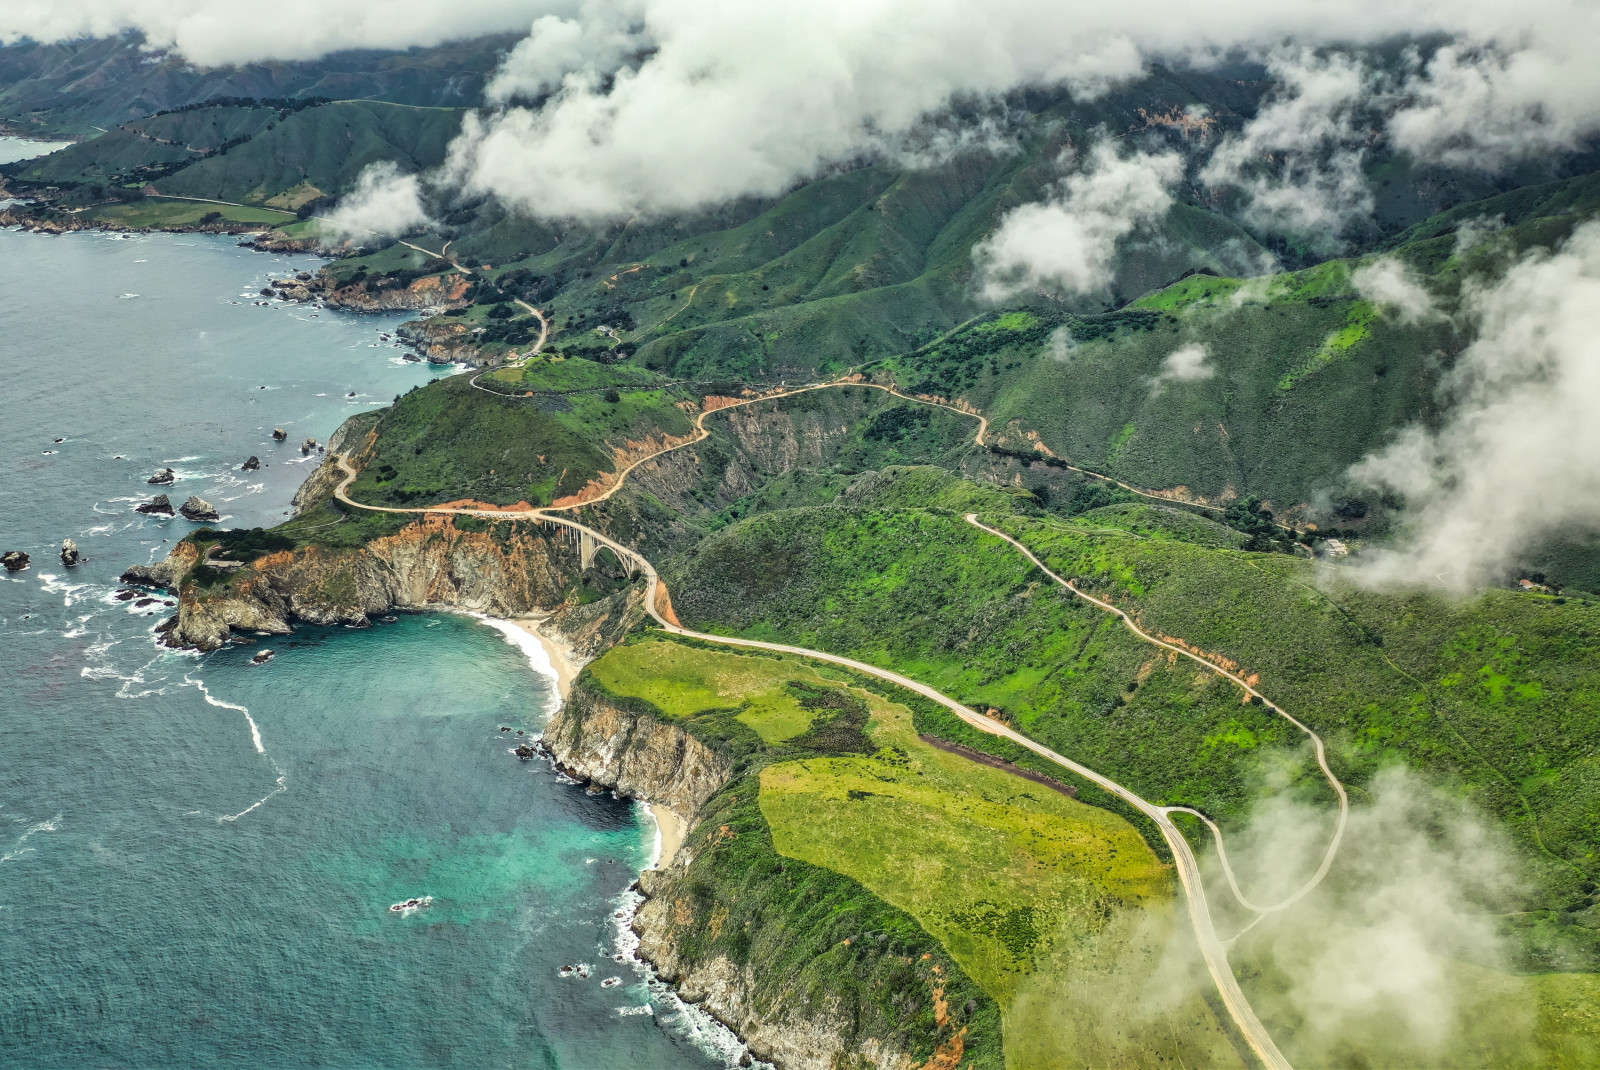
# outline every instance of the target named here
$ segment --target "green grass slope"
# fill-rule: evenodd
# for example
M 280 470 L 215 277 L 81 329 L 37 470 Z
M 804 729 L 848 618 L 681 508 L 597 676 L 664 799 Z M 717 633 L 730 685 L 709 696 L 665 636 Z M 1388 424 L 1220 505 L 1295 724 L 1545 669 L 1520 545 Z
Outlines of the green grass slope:
M 689 873 L 657 893 L 707 924 L 685 923 L 677 933 L 693 960 L 726 953 L 737 963 L 760 961 L 763 990 L 787 988 L 797 972 L 812 974 L 812 999 L 824 1006 L 858 1007 L 856 1028 L 873 1036 L 899 1018 L 898 1032 L 927 1056 L 941 1050 L 948 1066 L 1002 1065 L 1017 1068 L 1126 1064 L 1152 1058 L 1211 1066 L 1241 1065 L 1205 1002 L 1195 997 L 1130 1018 L 1125 1009 L 1151 984 L 1188 985 L 1193 962 L 1162 957 L 1174 922 L 1172 876 L 1124 820 L 1044 786 L 940 750 L 920 738 L 911 709 L 837 671 L 798 659 L 747 655 L 649 634 L 608 652 L 587 669 L 582 686 L 681 726 L 719 750 L 736 755 L 740 776 L 713 802 L 691 837 Z M 813 906 L 820 885 L 842 898 L 823 921 Z M 804 921 L 821 931 L 794 931 Z
M 325 195 L 347 193 L 364 167 L 382 161 L 393 161 L 406 171 L 417 171 L 441 164 L 449 142 L 459 128 L 462 109 L 426 108 L 371 101 L 343 101 L 298 110 L 224 155 L 212 156 L 162 180 L 158 185 L 162 193 L 259 204 L 306 185 Z
M 618 451 L 664 445 L 666 436 L 684 436 L 693 431 L 688 417 L 678 403 L 686 397 L 668 386 L 639 386 L 634 375 L 624 375 L 614 391 L 516 397 L 498 396 L 473 387 L 470 375 L 442 379 L 404 395 L 376 421 L 370 448 L 351 444 L 362 460 L 361 476 L 352 486 L 351 497 L 372 504 L 419 506 L 464 499 L 507 505 L 525 502 L 539 506 L 579 493 L 593 480 L 619 470 Z
M 1048 519 L 1020 518 L 1007 522 L 1061 572 L 1133 611 L 1147 628 L 1180 638 L 1259 677 L 1263 691 L 1325 734 L 1342 776 L 1358 788 L 1389 763 L 1403 762 L 1470 799 L 1515 838 L 1529 890 L 1517 919 L 1532 962 L 1589 968 L 1600 962 L 1594 899 L 1600 858 L 1585 830 L 1600 818 L 1590 780 L 1591 753 L 1600 741 L 1600 718 L 1588 680 L 1600 658 L 1600 606 L 1496 591 L 1472 603 L 1452 606 L 1421 595 L 1382 595 L 1340 585 L 1325 594 L 1309 562 L 1281 554 L 1256 554 Z M 1024 730 L 1163 803 L 1188 803 L 1228 821 L 1241 819 L 1272 767 L 1283 762 L 1310 800 L 1329 801 L 1328 790 L 1305 760 L 1298 732 L 1241 700 L 1238 690 L 1133 638 L 1112 618 L 1048 584 L 1019 554 L 952 515 L 927 510 L 829 507 L 756 516 L 713 536 L 669 570 L 674 606 L 688 624 L 837 651 L 904 671 L 972 704 L 994 707 Z

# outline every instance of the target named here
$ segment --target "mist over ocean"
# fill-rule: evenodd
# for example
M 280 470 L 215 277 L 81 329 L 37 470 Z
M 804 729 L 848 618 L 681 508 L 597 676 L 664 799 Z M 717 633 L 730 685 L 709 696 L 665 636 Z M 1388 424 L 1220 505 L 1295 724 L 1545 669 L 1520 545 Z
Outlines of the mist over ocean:
M 404 616 L 367 630 L 313 628 L 200 657 L 156 648 L 150 630 L 171 609 L 115 600 L 124 567 L 159 558 L 195 524 L 132 512 L 155 492 L 209 499 L 232 527 L 278 522 L 311 464 L 296 444 L 437 374 L 379 338 L 401 318 L 345 315 L 256 297 L 269 275 L 317 268 L 317 260 L 247 252 L 225 237 L 81 234 L 53 238 L 0 230 L 0 550 L 26 550 L 32 568 L 0 579 L 0 1064 L 10 1067 L 387 1067 L 691 1068 L 730 1065 L 726 1040 L 616 954 L 626 889 L 650 853 L 651 833 L 631 804 L 586 793 L 539 762 L 518 763 L 500 725 L 536 732 L 555 700 L 551 682 L 497 632 L 463 616 Z M 62 537 L 74 538 L 87 560 L 70 571 L 55 556 Z M 172 488 L 145 485 L 152 471 L 171 465 L 179 475 Z M 391 903 L 431 895 L 427 908 L 396 915 Z M 561 977 L 560 967 L 582 962 L 590 976 Z M 278 652 L 265 666 L 249 662 L 265 646 Z M 264 468 L 237 470 L 252 453 Z

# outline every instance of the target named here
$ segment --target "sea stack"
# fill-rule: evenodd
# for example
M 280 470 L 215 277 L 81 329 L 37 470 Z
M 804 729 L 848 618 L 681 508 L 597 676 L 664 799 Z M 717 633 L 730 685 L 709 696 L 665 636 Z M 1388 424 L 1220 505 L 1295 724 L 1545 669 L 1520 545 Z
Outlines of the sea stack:
M 286 441 L 288 434 L 285 429 L 279 427 L 272 430 L 272 438 L 279 442 Z
M 173 483 L 175 479 L 175 471 L 171 467 L 167 467 L 158 471 L 147 480 L 147 483 L 151 485 L 169 485 Z
M 155 515 L 174 516 L 175 512 L 169 498 L 166 494 L 159 494 L 151 500 L 136 507 L 136 511 L 146 514 Z
M 302 454 L 305 455 L 310 453 L 316 449 L 318 444 L 314 437 L 308 437 L 302 444 L 300 448 Z
M 192 494 L 179 508 L 179 512 L 188 520 L 200 522 L 214 522 L 220 520 L 220 516 L 216 509 L 208 502 Z
M 0 562 L 8 572 L 19 572 L 28 568 L 31 559 L 27 553 L 19 551 L 9 551 L 0 556 Z
M 260 469 L 260 462 L 257 456 L 252 455 L 240 466 L 240 470 L 245 471 L 255 471 Z
M 79 563 L 81 555 L 78 547 L 72 539 L 68 538 L 62 540 L 60 552 L 60 560 L 65 567 L 74 567 Z

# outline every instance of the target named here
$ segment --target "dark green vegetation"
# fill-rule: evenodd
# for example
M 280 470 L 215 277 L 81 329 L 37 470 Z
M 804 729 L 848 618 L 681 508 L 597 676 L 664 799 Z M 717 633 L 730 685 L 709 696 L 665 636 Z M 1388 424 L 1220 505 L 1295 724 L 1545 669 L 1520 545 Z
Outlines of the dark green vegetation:
M 313 198 L 347 193 L 364 167 L 380 161 L 394 161 L 406 172 L 437 166 L 443 160 L 446 147 L 459 128 L 462 110 L 418 107 L 370 101 L 348 101 L 322 105 L 293 112 L 226 153 L 202 160 L 157 183 L 163 193 L 296 209 Z
M 1582 601 L 1489 592 L 1473 603 L 1451 606 L 1421 595 L 1381 595 L 1341 586 L 1319 591 L 1309 563 L 1285 555 L 1245 553 L 1172 538 L 1145 538 L 1058 520 L 1015 516 L 1006 523 L 1064 575 L 1134 611 L 1145 628 L 1175 636 L 1261 677 L 1261 688 L 1328 739 L 1339 775 L 1357 790 L 1384 765 L 1402 761 L 1496 817 L 1515 836 L 1528 889 L 1515 917 L 1530 965 L 1585 970 L 1600 964 L 1594 896 L 1600 863 L 1590 831 L 1600 819 L 1590 769 L 1600 727 L 1589 677 L 1600 651 L 1600 608 Z M 1014 724 L 1158 802 L 1190 804 L 1229 824 L 1240 820 L 1272 767 L 1288 763 L 1298 794 L 1324 805 L 1330 798 L 1295 729 L 1242 699 L 1236 688 L 1134 638 L 1116 620 L 1048 583 L 1018 553 L 937 507 L 941 499 L 923 493 L 927 508 L 815 508 L 757 516 L 712 536 L 669 571 L 675 609 L 688 625 L 832 650 L 897 669 L 974 705 L 993 707 Z M 949 492 L 970 502 L 971 492 L 952 481 Z
M 151 55 L 136 36 L 73 41 L 43 46 L 28 42 L 0 48 L 0 124 L 23 136 L 93 137 L 97 133 L 158 112 L 189 107 L 222 98 L 305 100 L 309 98 L 370 99 L 417 105 L 464 107 L 479 103 L 486 79 L 518 35 L 498 35 L 403 51 L 350 50 L 305 62 L 260 62 L 232 68 L 198 68 L 176 55 Z
M 410 172 L 438 165 L 459 126 L 461 110 L 365 101 L 315 102 L 303 107 L 289 100 L 199 107 L 130 122 L 95 139 L 9 168 L 10 184 L 21 193 L 53 186 L 70 190 L 63 203 L 90 198 L 137 198 L 148 184 L 164 195 L 267 206 L 293 212 L 307 206 L 331 205 L 335 196 L 348 191 L 366 165 L 390 160 Z
M 520 502 L 543 505 L 574 495 L 598 477 L 619 471 L 618 452 L 690 434 L 690 421 L 677 403 L 683 395 L 666 386 L 636 386 L 625 375 L 615 388 L 618 401 L 607 401 L 603 392 L 501 398 L 474 388 L 469 377 L 446 378 L 402 396 L 377 422 L 375 445 L 364 456 L 361 475 L 350 491 L 357 501 L 408 506 L 433 505 L 449 500 L 470 499 L 508 506 Z
M 590 690 L 606 702 L 679 724 L 711 748 L 734 756 L 739 775 L 704 807 L 686 847 L 694 857 L 684 876 L 663 891 L 672 902 L 676 948 L 687 969 L 723 956 L 740 969 L 757 964 L 754 998 L 762 1005 L 799 1000 L 846 1022 L 846 1051 L 873 1037 L 889 1041 L 924 1063 L 959 1033 L 964 1067 L 1000 1069 L 1003 1065 L 999 1008 L 916 919 L 839 873 L 778 854 L 759 802 L 761 769 L 784 759 L 872 753 L 874 746 L 861 731 L 869 714 L 862 699 L 794 665 L 801 701 L 810 700 L 813 719 L 808 731 L 782 742 L 766 743 L 741 717 L 742 705 L 672 716 L 645 699 L 610 693 L 594 668 L 585 671 L 577 700 Z

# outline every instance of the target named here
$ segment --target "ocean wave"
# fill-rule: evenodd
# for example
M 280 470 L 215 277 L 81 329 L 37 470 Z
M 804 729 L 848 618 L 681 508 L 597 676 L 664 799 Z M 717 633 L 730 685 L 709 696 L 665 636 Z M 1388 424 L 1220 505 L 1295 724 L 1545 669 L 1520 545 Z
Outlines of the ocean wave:
M 37 833 L 57 831 L 64 815 L 58 812 L 53 818 L 33 824 L 22 833 L 9 850 L 0 855 L 0 864 L 7 862 L 14 861 L 22 856 L 33 852 L 35 848 L 22 846 Z
M 249 814 L 277 795 L 287 791 L 287 774 L 265 748 L 260 729 L 247 707 L 220 699 L 212 695 L 205 683 L 186 674 L 183 683 L 196 687 L 206 702 L 215 707 L 232 710 L 243 714 L 248 725 L 254 750 L 270 763 L 276 775 L 274 790 L 236 814 L 218 816 L 217 821 L 232 823 Z
M 83 601 L 89 596 L 82 595 L 82 592 L 91 590 L 100 585 L 90 582 L 73 583 L 56 574 L 40 573 L 42 591 L 51 594 L 59 594 L 63 596 L 63 606 L 69 608 L 78 602 Z
M 476 620 L 481 624 L 500 632 L 505 641 L 523 653 L 534 672 L 547 678 L 550 682 L 554 703 L 547 712 L 551 716 L 560 709 L 559 676 L 543 643 L 539 638 L 514 622 L 472 611 L 459 611 Z
M 633 921 L 645 897 L 630 888 L 613 901 L 614 961 L 628 961 L 638 977 L 657 1020 L 672 1032 L 689 1040 L 704 1053 L 729 1067 L 748 1066 L 770 1070 L 775 1070 L 772 1064 L 756 1059 L 736 1033 L 703 1009 L 682 1000 L 673 987 L 661 979 L 650 964 L 639 956 L 640 939 L 633 929 Z M 642 1010 L 617 1008 L 619 1013 L 642 1014 Z

